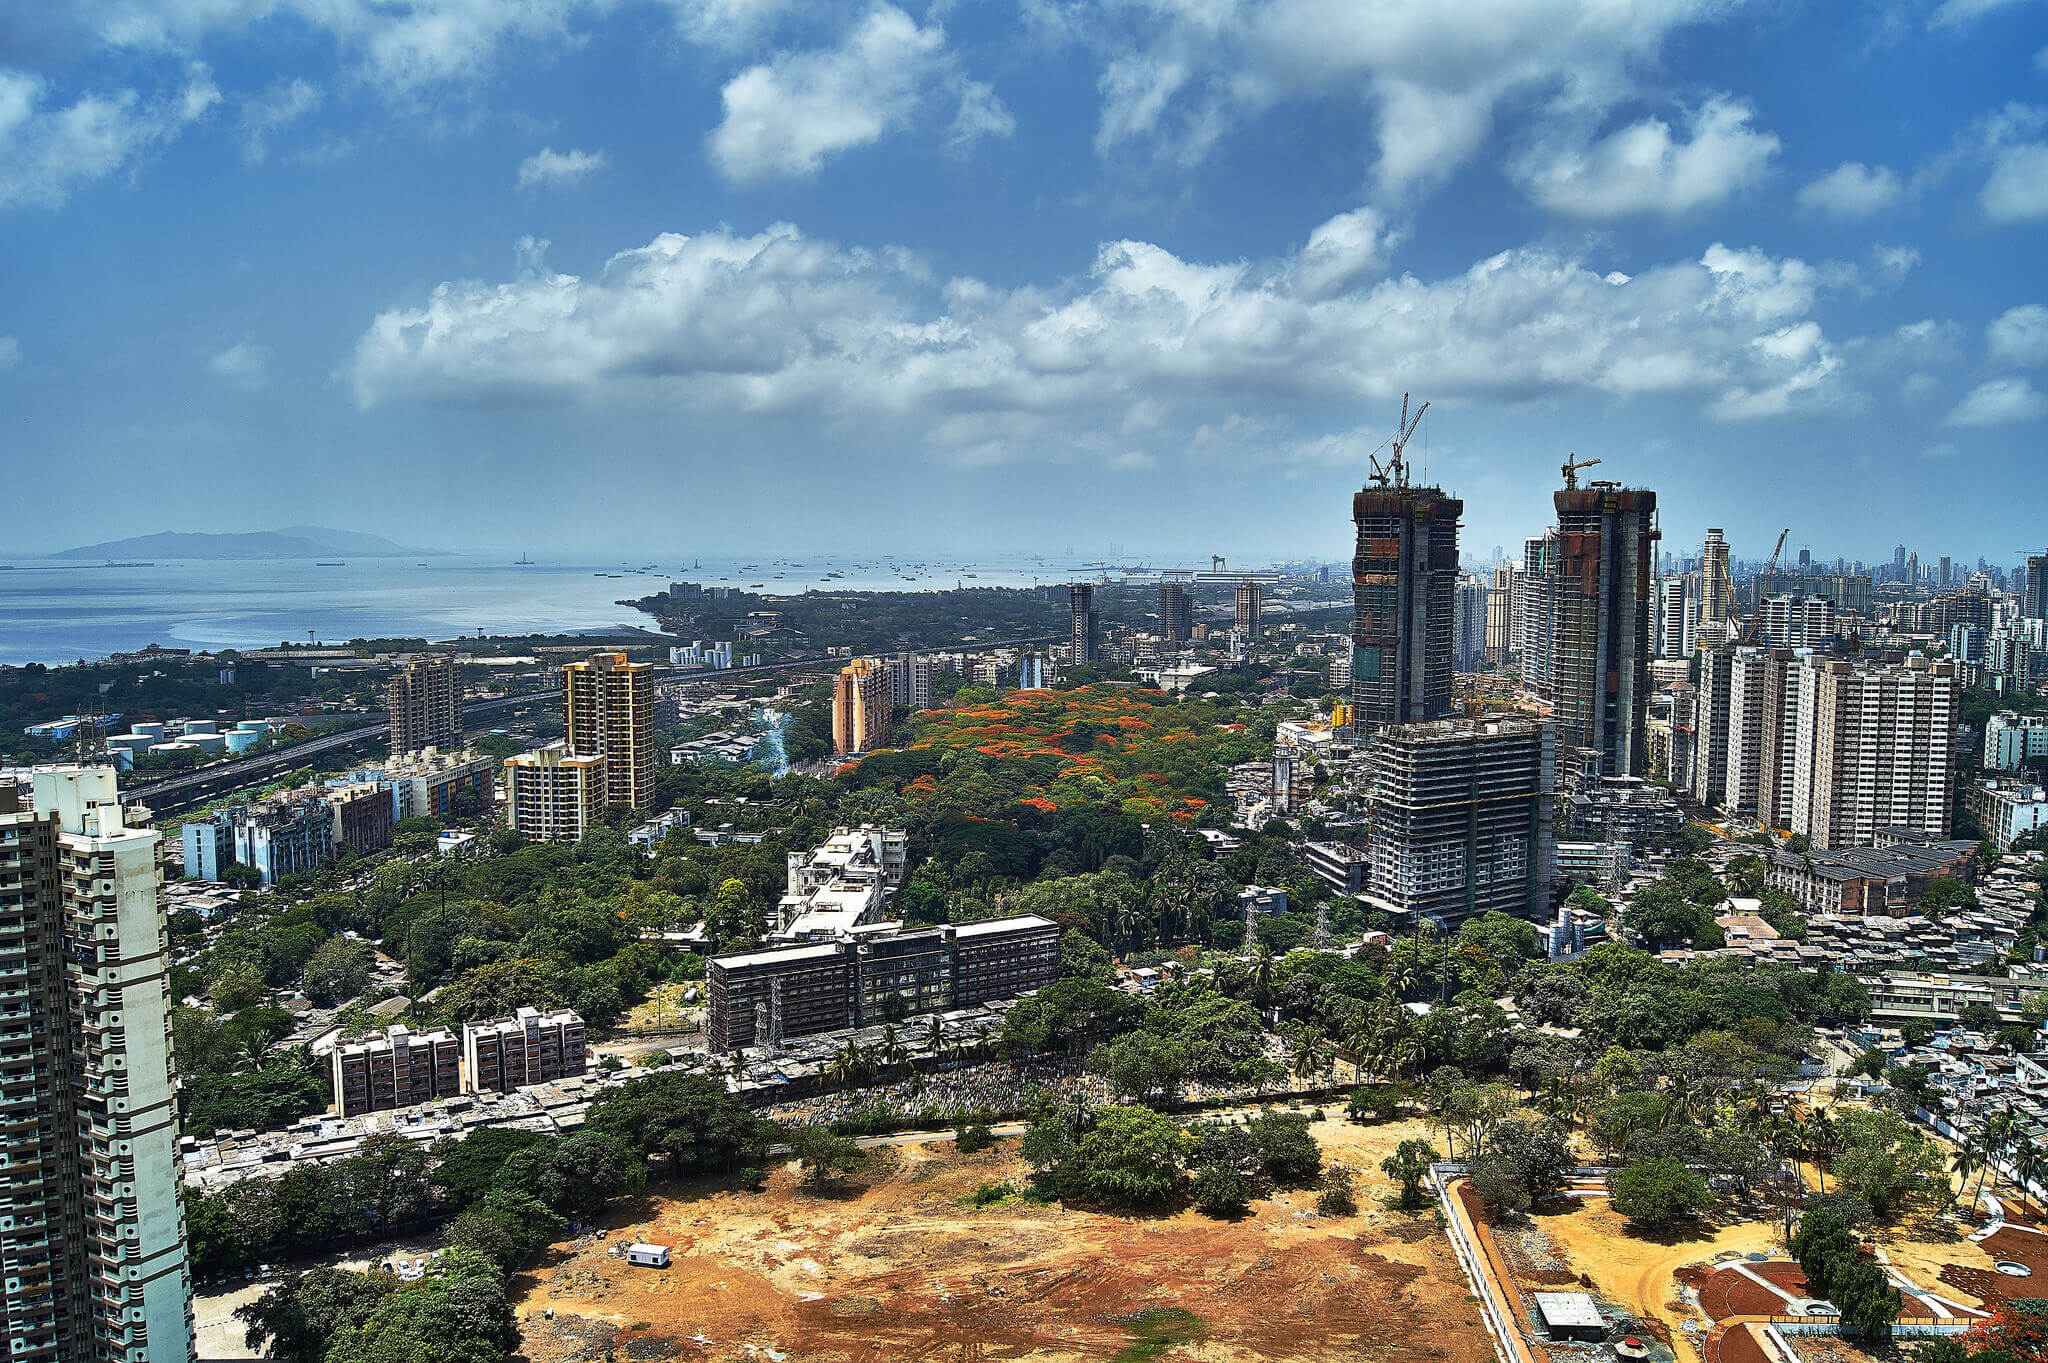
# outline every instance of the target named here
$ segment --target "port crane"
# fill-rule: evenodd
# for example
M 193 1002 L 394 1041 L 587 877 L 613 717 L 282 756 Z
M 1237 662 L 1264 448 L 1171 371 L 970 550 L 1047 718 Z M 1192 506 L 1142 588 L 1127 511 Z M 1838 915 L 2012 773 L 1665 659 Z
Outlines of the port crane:
M 1573 451 L 1561 467 L 1566 491 L 1576 490 L 1578 486 L 1577 470 L 1600 464 L 1602 460 L 1598 458 L 1582 461 L 1577 460 Z
M 1383 466 L 1377 456 L 1377 449 L 1369 458 L 1373 468 L 1372 480 L 1381 486 L 1398 488 L 1406 486 L 1405 449 L 1430 404 L 1427 400 L 1415 409 L 1412 421 L 1409 414 L 1409 394 L 1404 393 L 1401 420 L 1395 435 L 1379 448 L 1385 449 L 1391 446 L 1391 458 Z

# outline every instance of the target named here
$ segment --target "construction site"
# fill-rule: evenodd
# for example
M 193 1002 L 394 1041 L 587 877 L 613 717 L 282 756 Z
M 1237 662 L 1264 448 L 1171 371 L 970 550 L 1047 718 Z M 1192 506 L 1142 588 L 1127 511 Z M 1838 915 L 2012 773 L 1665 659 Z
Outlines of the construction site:
M 1170 1206 L 1150 1215 L 1100 1214 L 1032 1200 L 1014 1140 L 977 1154 L 960 1154 L 947 1134 L 902 1138 L 874 1147 L 870 1167 L 841 1188 L 807 1189 L 789 1166 L 775 1168 L 761 1193 L 667 1186 L 606 1212 L 603 1240 L 591 1235 L 559 1245 L 517 1283 L 524 1356 L 536 1363 L 615 1359 L 796 1360 L 819 1363 L 1028 1359 L 1043 1363 L 1164 1358 L 1239 1361 L 1367 1356 L 1402 1363 L 1486 1363 L 1494 1348 L 1434 1210 L 1391 1212 L 1378 1164 L 1401 1140 L 1426 1134 L 1418 1122 L 1358 1126 L 1330 1119 L 1313 1126 L 1325 1158 L 1357 1171 L 1359 1214 L 1338 1219 L 1317 1214 L 1315 1191 L 1282 1192 L 1233 1222 Z M 630 1241 L 668 1247 L 668 1268 L 635 1267 L 612 1250 Z
M 1600 1177 L 1577 1176 L 1564 1197 L 1532 1215 L 1493 1219 L 1463 1179 L 1448 1171 L 1437 1181 L 1450 1235 L 1479 1292 L 1503 1363 L 1602 1363 L 1615 1358 L 1656 1363 L 1846 1363 L 1871 1356 L 1856 1340 L 1842 1337 L 1840 1313 L 1831 1303 L 1811 1298 L 1802 1269 L 1788 1254 L 1783 1220 L 1722 1217 L 1651 1235 L 1613 1211 Z M 1988 1220 L 1977 1227 L 1947 1209 L 1877 1229 L 1869 1248 L 1902 1298 L 1894 1329 L 1897 1339 L 1963 1334 L 1999 1300 L 2039 1294 L 2036 1275 L 2048 1276 L 2048 1235 L 2034 1212 L 1985 1198 Z

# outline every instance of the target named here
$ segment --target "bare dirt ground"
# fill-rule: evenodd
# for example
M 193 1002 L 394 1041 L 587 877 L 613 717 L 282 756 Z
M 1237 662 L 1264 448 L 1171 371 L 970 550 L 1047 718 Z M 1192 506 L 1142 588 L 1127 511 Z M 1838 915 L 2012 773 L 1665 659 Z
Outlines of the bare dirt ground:
M 979 1209 L 972 1204 L 977 1185 L 1024 1180 L 1014 1144 L 964 1157 L 946 1140 L 876 1150 L 876 1164 L 841 1193 L 802 1190 L 789 1166 L 778 1167 L 762 1194 L 665 1187 L 609 1217 L 610 1238 L 669 1244 L 675 1259 L 669 1270 L 635 1269 L 607 1256 L 604 1241 L 563 1246 L 517 1284 L 527 1357 L 538 1363 L 617 1359 L 787 1360 L 876 1363 L 886 1360 L 1197 1360 L 1213 1363 L 1367 1355 L 1400 1363 L 1491 1363 L 1492 1346 L 1433 1209 L 1413 1215 L 1383 1209 L 1391 1190 L 1377 1164 L 1401 1139 L 1425 1134 L 1415 1122 L 1359 1127 L 1334 1119 L 1315 1126 L 1326 1157 L 1358 1171 L 1360 1215 L 1336 1220 L 1316 1214 L 1314 1192 L 1284 1192 L 1234 1224 L 1189 1210 L 1130 1218 L 1012 1200 Z

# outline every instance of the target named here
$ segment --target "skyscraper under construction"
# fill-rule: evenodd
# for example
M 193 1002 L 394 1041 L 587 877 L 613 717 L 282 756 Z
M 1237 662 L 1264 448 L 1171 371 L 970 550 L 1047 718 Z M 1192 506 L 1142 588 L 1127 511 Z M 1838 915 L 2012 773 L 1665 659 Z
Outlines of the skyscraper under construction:
M 1614 483 L 1594 483 L 1584 488 L 1570 486 L 1553 494 L 1557 516 L 1558 556 L 1554 571 L 1553 617 L 1555 624 L 1552 694 L 1562 742 L 1600 750 L 1603 775 L 1642 775 L 1646 765 L 1646 710 L 1650 687 L 1651 626 L 1653 617 L 1652 574 L 1656 495 L 1650 490 L 1624 488 Z
M 1385 466 L 1374 458 L 1374 484 L 1354 495 L 1353 516 L 1358 535 L 1353 566 L 1354 600 L 1352 687 L 1355 726 L 1364 733 L 1382 725 L 1421 722 L 1449 715 L 1452 706 L 1454 613 L 1459 566 L 1457 531 L 1464 504 L 1437 488 L 1408 485 L 1404 450 L 1429 403 L 1417 408 L 1411 421 L 1405 394 L 1400 423 L 1390 443 L 1391 457 Z
M 1362 732 L 1381 725 L 1433 720 L 1451 713 L 1453 694 L 1453 623 L 1459 566 L 1457 536 L 1463 501 L 1446 496 L 1441 488 L 1388 485 L 1363 489 L 1354 496 L 1353 513 L 1358 535 L 1353 566 L 1355 612 L 1353 625 L 1352 688 L 1354 723 Z

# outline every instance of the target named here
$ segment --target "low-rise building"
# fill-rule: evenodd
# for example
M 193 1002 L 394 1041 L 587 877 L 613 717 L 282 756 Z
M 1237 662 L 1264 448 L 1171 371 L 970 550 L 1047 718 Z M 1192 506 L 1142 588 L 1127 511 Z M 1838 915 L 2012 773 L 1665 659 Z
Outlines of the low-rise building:
M 672 831 L 686 830 L 690 825 L 691 817 L 687 809 L 673 808 L 633 827 L 627 834 L 628 844 L 647 850 L 655 849 Z
M 1304 862 L 1313 873 L 1339 894 L 1356 895 L 1364 890 L 1372 862 L 1368 853 L 1344 843 L 1311 841 L 1302 844 L 1300 849 Z
M 784 1038 L 846 1028 L 1016 996 L 1052 982 L 1058 971 L 1059 926 L 1034 914 L 968 924 L 849 933 L 834 939 L 712 957 L 707 971 L 710 1045 L 718 1051 L 778 1043 Z
M 345 1118 L 368 1112 L 410 1107 L 460 1092 L 460 1046 L 455 1035 L 444 1027 L 416 1032 L 402 1024 L 392 1024 L 383 1036 L 338 1044 L 330 1057 L 332 1082 L 337 1112 Z
M 1855 915 L 1876 914 L 1910 907 L 1932 879 L 1969 879 L 1973 867 L 1977 844 L 1963 840 L 1901 841 L 1891 846 L 1772 853 L 1766 869 L 1766 884 L 1791 894 L 1807 912 Z
M 463 1024 L 462 1054 L 467 1092 L 508 1092 L 531 1085 L 584 1074 L 588 1063 L 584 1022 L 577 1013 L 563 1008 L 546 1012 L 525 1006 L 512 1017 Z
M 1973 784 L 1965 788 L 1965 806 L 1974 814 L 1985 834 L 2002 851 L 2009 850 L 2016 839 L 2048 826 L 2048 791 L 2032 782 L 1991 778 Z

